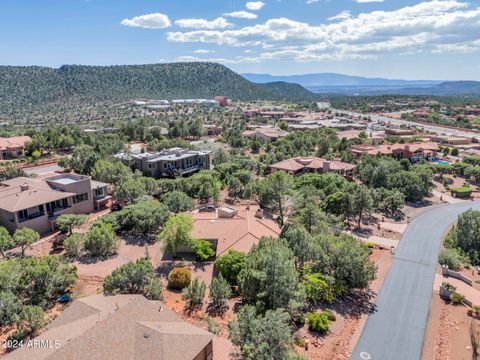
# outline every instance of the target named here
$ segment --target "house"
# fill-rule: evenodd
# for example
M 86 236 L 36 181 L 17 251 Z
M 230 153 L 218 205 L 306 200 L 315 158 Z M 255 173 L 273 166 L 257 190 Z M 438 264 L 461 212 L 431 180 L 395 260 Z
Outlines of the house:
M 355 165 L 335 160 L 330 161 L 316 157 L 295 157 L 297 158 L 292 158 L 270 165 L 271 172 L 280 171 L 284 171 L 293 175 L 299 175 L 308 172 L 319 172 L 323 173 L 334 172 L 346 176 L 350 175 L 356 167 Z
M 32 340 L 45 346 L 24 346 L 6 355 L 5 360 L 105 360 L 110 359 L 123 360 L 213 360 L 213 345 L 214 335 L 184 321 L 174 312 L 166 308 L 162 302 L 148 300 L 142 295 L 119 295 L 113 296 L 95 295 L 77 299 L 70 305 L 52 322 L 46 326 L 46 330 Z
M 40 233 L 44 233 L 54 229 L 56 218 L 63 214 L 88 214 L 105 206 L 111 198 L 107 192 L 107 184 L 96 181 L 92 181 L 90 177 L 84 175 L 48 173 L 33 178 L 25 177 L 19 177 L 0 182 L 0 225 L 5 227 L 12 232 L 19 228 L 28 227 Z
M 256 205 L 249 205 L 239 209 L 228 206 L 222 206 L 212 213 L 204 212 L 192 212 L 193 222 L 194 228 L 192 234 L 193 238 L 208 240 L 212 243 L 216 252 L 216 256 L 221 256 L 231 249 L 242 252 L 248 252 L 254 244 L 257 244 L 262 237 L 272 237 L 277 238 L 280 234 L 281 230 L 275 220 Z M 190 252 L 188 248 L 182 251 Z
M 261 139 L 265 141 L 274 141 L 280 138 L 288 136 L 289 132 L 282 130 L 278 128 L 268 127 L 258 127 L 258 128 L 251 130 L 245 130 L 242 134 L 242 136 L 252 138 L 257 138 Z
M 429 158 L 435 158 L 439 149 L 437 144 L 430 142 L 414 142 L 416 143 L 404 144 L 380 145 L 379 146 L 357 145 L 352 145 L 351 150 L 352 154 L 358 156 L 363 154 L 376 155 L 386 155 L 401 159 L 405 158 L 414 161 L 416 161 L 422 158 L 428 159 Z
M 385 134 L 389 135 L 404 136 L 415 135 L 415 131 L 414 129 L 400 128 L 388 128 L 386 129 L 385 130 Z
M 23 156 L 26 143 L 30 142 L 32 139 L 28 136 L 15 136 L 17 137 L 0 138 L 0 160 L 8 159 L 12 159 L 17 158 Z
M 222 107 L 226 107 L 228 104 L 228 100 L 227 96 L 215 96 L 214 100 Z
M 472 140 L 471 138 L 461 137 L 442 135 L 441 135 L 430 136 L 430 140 L 441 144 L 454 145 L 466 145 L 471 144 Z
M 223 131 L 223 127 L 215 124 L 204 124 L 203 127 L 207 136 L 216 136 L 220 135 Z
M 210 169 L 211 165 L 211 161 L 210 157 L 211 151 L 205 150 L 197 151 L 178 147 L 174 148 L 164 149 L 160 152 L 152 153 L 147 152 L 138 154 L 126 153 L 122 153 L 115 155 L 118 158 L 130 162 L 133 168 L 140 170 L 145 176 L 157 178 L 183 176 L 196 172 L 203 169 Z

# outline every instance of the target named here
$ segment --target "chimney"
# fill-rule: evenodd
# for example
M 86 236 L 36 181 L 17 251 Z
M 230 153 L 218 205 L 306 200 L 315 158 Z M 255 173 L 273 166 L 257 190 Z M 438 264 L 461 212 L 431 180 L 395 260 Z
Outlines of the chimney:
M 250 201 L 248 200 L 247 199 L 246 210 L 250 210 Z
M 323 173 L 328 173 L 330 170 L 330 161 L 324 160 L 323 163 Z
M 255 217 L 261 219 L 263 218 L 263 211 L 262 209 L 258 209 L 255 214 Z
M 26 182 L 20 185 L 20 189 L 23 193 L 23 191 L 27 191 L 29 188 L 28 182 L 27 184 Z

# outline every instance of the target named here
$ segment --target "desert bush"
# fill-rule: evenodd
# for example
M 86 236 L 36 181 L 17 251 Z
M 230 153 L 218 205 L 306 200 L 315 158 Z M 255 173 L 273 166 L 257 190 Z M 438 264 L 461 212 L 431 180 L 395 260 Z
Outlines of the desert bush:
M 185 288 L 190 285 L 191 279 L 191 272 L 188 268 L 184 267 L 178 267 L 173 269 L 172 270 L 168 276 L 168 286 L 173 289 L 180 290 L 184 289 Z
M 321 333 L 322 334 L 326 334 L 328 331 L 329 320 L 326 314 L 322 313 L 309 313 L 308 315 L 307 313 L 308 324 L 309 330 Z
M 440 252 L 439 256 L 439 260 L 438 260 L 441 265 L 447 265 L 449 269 L 456 270 L 460 269 L 462 265 L 462 258 L 459 252 L 455 249 L 445 249 Z

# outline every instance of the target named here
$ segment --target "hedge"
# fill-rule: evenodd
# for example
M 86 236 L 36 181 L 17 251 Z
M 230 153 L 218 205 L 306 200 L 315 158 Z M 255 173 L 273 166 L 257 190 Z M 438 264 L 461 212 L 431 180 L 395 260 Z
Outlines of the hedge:
M 463 187 L 459 187 L 451 189 L 451 194 L 455 197 L 462 197 L 460 198 L 468 197 L 471 195 L 472 191 L 469 186 L 461 186 Z

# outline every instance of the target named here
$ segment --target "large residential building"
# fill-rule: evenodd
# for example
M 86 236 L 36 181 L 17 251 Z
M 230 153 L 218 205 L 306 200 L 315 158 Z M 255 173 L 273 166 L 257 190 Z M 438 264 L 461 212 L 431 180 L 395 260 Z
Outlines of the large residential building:
M 31 142 L 31 138 L 28 136 L 16 136 L 18 137 L 0 138 L 0 159 L 12 159 L 17 158 L 23 156 L 26 143 Z
M 54 321 L 47 325 L 46 330 L 33 340 L 40 344 L 48 344 L 48 346 L 24 346 L 8 354 L 4 359 L 13 360 L 106 360 L 110 359 L 121 360 L 212 360 L 214 335 L 182 320 L 177 314 L 165 307 L 161 301 L 149 301 L 142 295 L 119 295 L 113 296 L 93 295 L 76 300 L 63 311 Z
M 203 150 L 198 151 L 181 148 L 170 148 L 154 153 L 147 152 L 138 154 L 124 153 L 117 154 L 116 157 L 130 162 L 133 167 L 141 171 L 143 175 L 155 178 L 170 177 L 184 176 L 203 169 L 210 169 L 211 165 L 211 161 L 210 157 L 211 151 Z
M 281 230 L 275 220 L 256 205 L 248 205 L 239 209 L 228 206 L 223 206 L 219 208 L 214 212 L 192 212 L 194 228 L 192 234 L 193 238 L 204 239 L 211 242 L 216 252 L 216 256 L 220 256 L 224 254 L 229 250 L 234 250 L 247 253 L 254 244 L 258 243 L 261 237 L 272 237 L 276 238 L 280 235 Z M 182 251 L 190 252 L 192 251 L 186 248 Z
M 346 176 L 350 176 L 356 166 L 355 165 L 335 160 L 327 160 L 316 157 L 298 157 L 289 159 L 270 165 L 272 172 L 279 171 L 284 171 L 293 175 L 299 175 L 308 172 L 316 172 L 325 173 L 334 172 Z
M 351 150 L 353 155 L 357 155 L 358 156 L 363 154 L 376 155 L 385 155 L 392 156 L 399 159 L 409 159 L 413 161 L 417 161 L 423 159 L 435 158 L 439 149 L 437 144 L 430 142 L 417 142 L 415 143 L 372 146 L 364 145 L 352 145 Z
M 40 233 L 44 233 L 53 230 L 55 226 L 55 219 L 62 214 L 87 214 L 106 205 L 111 196 L 107 195 L 107 184 L 92 180 L 86 175 L 49 173 L 30 178 L 26 177 L 19 177 L 0 182 L 0 225 L 5 227 L 12 232 L 19 228 L 28 227 Z

